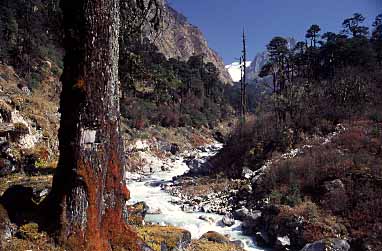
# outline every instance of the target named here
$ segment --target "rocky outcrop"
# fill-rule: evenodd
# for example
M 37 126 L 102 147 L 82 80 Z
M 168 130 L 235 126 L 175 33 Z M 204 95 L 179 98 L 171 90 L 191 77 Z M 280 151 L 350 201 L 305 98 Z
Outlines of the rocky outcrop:
M 268 62 L 269 58 L 269 57 L 268 53 L 264 51 L 264 52 L 257 53 L 254 59 L 248 68 L 248 79 L 252 80 L 257 78 L 263 66 Z
M 159 50 L 168 58 L 179 58 L 182 60 L 188 60 L 189 57 L 195 55 L 204 55 L 205 62 L 211 62 L 220 70 L 220 77 L 223 82 L 231 84 L 232 80 L 229 74 L 225 69 L 225 65 L 221 57 L 209 47 L 205 38 L 199 28 L 189 23 L 186 17 L 171 7 L 170 5 L 166 4 L 165 26 L 163 31 L 155 41 L 155 43 Z
M 154 225 L 150 226 L 145 226 L 138 229 L 138 235 L 152 250 L 156 251 L 160 251 L 164 250 L 169 251 L 174 251 L 183 250 L 190 244 L 191 240 L 191 233 L 186 230 L 174 227 L 168 226 L 163 226 Z
M 348 251 L 350 250 L 350 246 L 348 242 L 344 240 L 338 239 L 325 239 L 327 240 L 322 240 L 314 242 L 314 243 L 308 244 L 300 251 Z
M 0 64 L 0 105 L 0 176 L 4 176 L 22 170 L 29 174 L 36 171 L 36 164 L 39 167 L 51 167 L 54 163 L 57 157 L 58 144 L 57 137 L 59 119 L 58 108 L 58 95 L 60 87 L 58 78 L 54 77 L 50 69 L 45 63 L 39 66 L 44 73 L 42 82 L 36 87 L 32 93 L 26 93 L 20 86 L 25 86 L 25 80 L 21 79 L 16 73 L 13 67 L 4 64 Z

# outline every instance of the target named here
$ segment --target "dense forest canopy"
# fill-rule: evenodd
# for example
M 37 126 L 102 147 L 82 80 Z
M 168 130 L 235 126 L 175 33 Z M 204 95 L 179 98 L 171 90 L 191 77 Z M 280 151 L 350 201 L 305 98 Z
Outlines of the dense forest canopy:
M 151 124 L 157 124 L 165 126 L 181 126 L 190 125 L 199 127 L 211 125 L 226 117 L 230 116 L 233 112 L 224 95 L 225 86 L 219 79 L 219 70 L 211 63 L 205 62 L 202 55 L 194 55 L 186 62 L 174 58 L 168 59 L 153 45 L 153 39 L 157 38 L 159 31 L 166 21 L 159 6 L 157 1 L 150 1 L 144 6 L 139 6 L 128 1 L 122 1 L 121 8 L 120 67 L 120 79 L 123 87 L 122 114 L 127 120 L 128 124 L 134 127 L 141 128 Z M 53 70 L 57 75 L 61 74 L 63 66 L 62 23 L 62 16 L 58 1 L 9 1 L 1 5 L 0 14 L 1 21 L 0 32 L 0 57 L 3 62 L 13 66 L 31 89 L 38 85 L 42 78 L 42 71 L 40 66 L 45 60 L 53 61 Z M 128 109 L 134 106 L 138 109 Z M 145 38 L 145 34 L 152 39 Z

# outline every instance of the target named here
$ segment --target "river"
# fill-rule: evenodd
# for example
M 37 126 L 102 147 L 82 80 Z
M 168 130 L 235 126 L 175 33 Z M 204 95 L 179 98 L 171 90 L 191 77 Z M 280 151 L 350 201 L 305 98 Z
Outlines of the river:
M 211 213 L 194 212 L 192 213 L 183 212 L 178 204 L 171 203 L 180 199 L 173 196 L 161 189 L 160 184 L 171 183 L 174 177 L 184 174 L 189 168 L 184 161 L 184 157 L 188 155 L 186 153 L 166 161 L 172 168 L 168 171 L 159 171 L 145 177 L 138 181 L 129 181 L 128 186 L 132 197 L 130 203 L 134 203 L 142 201 L 146 202 L 152 211 L 157 211 L 161 213 L 157 214 L 148 214 L 145 219 L 146 222 L 156 223 L 162 225 L 170 225 L 180 227 L 190 231 L 193 239 L 199 238 L 205 233 L 209 231 L 213 231 L 230 236 L 232 241 L 239 240 L 244 244 L 244 248 L 249 251 L 254 251 L 265 250 L 258 247 L 251 237 L 243 235 L 240 221 L 235 221 L 235 224 L 231 227 L 224 226 L 221 222 L 223 216 Z M 206 151 L 196 150 L 191 153 L 198 158 L 204 158 L 216 154 L 216 150 L 221 147 L 219 144 L 215 151 Z M 209 222 L 199 219 L 200 215 L 214 219 L 214 222 Z

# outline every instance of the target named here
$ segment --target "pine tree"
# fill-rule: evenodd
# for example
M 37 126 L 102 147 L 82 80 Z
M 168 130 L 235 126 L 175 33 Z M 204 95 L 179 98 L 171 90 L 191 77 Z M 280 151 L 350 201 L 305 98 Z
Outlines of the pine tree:
M 317 24 L 313 24 L 307 31 L 306 34 L 306 38 L 311 39 L 311 47 L 312 45 L 315 49 L 316 48 L 317 42 L 318 37 L 319 39 L 319 33 L 321 30 L 321 29 Z

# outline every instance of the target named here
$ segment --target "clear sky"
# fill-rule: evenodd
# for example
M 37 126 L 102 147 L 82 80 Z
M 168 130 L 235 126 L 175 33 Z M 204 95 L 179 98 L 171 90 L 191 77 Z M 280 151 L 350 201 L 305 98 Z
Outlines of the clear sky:
M 305 32 L 310 25 L 315 23 L 319 24 L 324 32 L 328 31 L 337 32 L 341 30 L 342 21 L 356 12 L 362 13 L 367 18 L 366 22 L 370 27 L 376 15 L 382 12 L 382 0 L 268 0 L 167 0 L 171 5 L 186 16 L 191 23 L 199 27 L 203 32 L 209 43 L 210 47 L 217 51 L 223 58 L 226 64 L 233 62 L 236 58 L 240 56 L 241 44 L 241 33 L 244 26 L 248 36 L 248 46 L 249 58 L 252 60 L 257 52 L 264 51 L 266 45 L 273 37 L 277 35 L 294 37 L 298 40 L 303 40 Z

